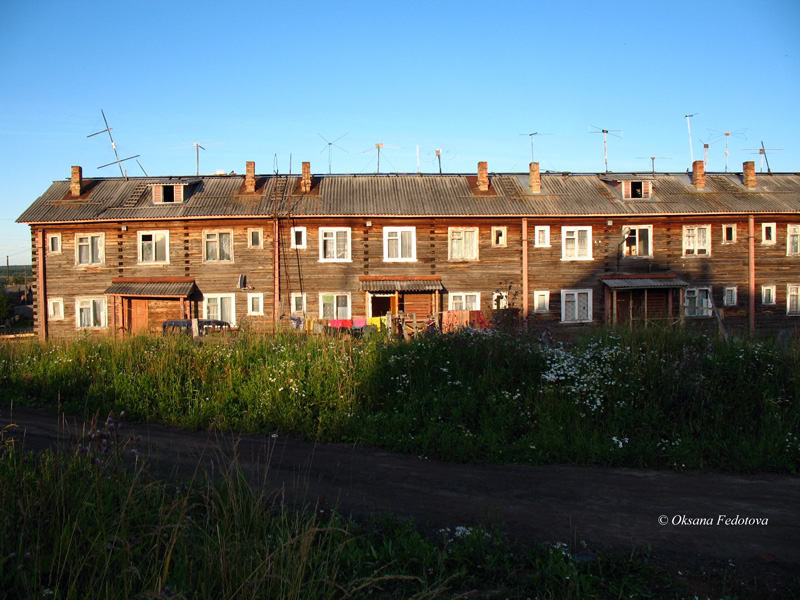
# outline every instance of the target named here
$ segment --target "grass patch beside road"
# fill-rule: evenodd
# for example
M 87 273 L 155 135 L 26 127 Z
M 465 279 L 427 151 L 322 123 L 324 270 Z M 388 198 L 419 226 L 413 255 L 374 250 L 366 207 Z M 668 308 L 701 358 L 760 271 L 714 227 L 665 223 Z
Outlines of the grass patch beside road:
M 340 441 L 390 449 L 453 462 L 516 462 L 526 464 L 592 464 L 614 466 L 798 473 L 800 462 L 800 342 L 778 352 L 765 340 L 737 340 L 727 343 L 718 338 L 676 330 L 651 329 L 635 331 L 599 330 L 567 346 L 523 334 L 472 331 L 419 337 L 412 342 L 286 335 L 265 337 L 245 335 L 231 343 L 195 343 L 181 336 L 41 343 L 34 341 L 0 345 L 0 396 L 2 402 L 56 407 L 86 416 L 126 411 L 130 419 L 184 426 L 246 432 L 277 432 L 318 441 Z

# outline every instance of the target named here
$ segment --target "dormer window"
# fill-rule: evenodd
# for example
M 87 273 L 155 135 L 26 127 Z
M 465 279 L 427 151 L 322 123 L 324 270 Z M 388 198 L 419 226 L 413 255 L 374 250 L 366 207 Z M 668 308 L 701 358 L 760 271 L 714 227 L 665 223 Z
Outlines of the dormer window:
M 163 204 L 182 203 L 184 199 L 184 184 L 159 184 L 154 186 L 153 187 L 153 204 Z
M 640 181 L 632 180 L 623 182 L 623 197 L 626 199 L 635 199 L 650 198 L 652 195 L 652 181 Z

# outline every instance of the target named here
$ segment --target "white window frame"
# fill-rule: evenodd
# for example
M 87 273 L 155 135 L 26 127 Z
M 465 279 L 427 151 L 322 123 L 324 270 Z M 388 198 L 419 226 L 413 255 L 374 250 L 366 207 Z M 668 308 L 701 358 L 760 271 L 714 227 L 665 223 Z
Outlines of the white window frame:
M 248 316 L 264 316 L 264 293 L 247 293 L 247 311 Z M 258 308 L 254 310 L 252 305 L 254 300 L 258 300 Z
M 800 224 L 787 224 L 787 256 L 800 256 Z
M 480 310 L 481 305 L 480 292 L 452 292 L 448 294 L 448 310 Z M 474 303 L 473 308 L 467 308 L 468 297 L 471 297 L 474 296 Z M 463 308 L 454 308 L 459 303 L 463 305 Z
M 492 295 L 492 309 L 497 310 L 505 309 L 509 308 L 508 292 L 504 291 L 495 291 Z
M 593 260 L 592 243 L 592 226 L 562 226 L 562 260 L 574 261 L 587 260 Z M 579 239 L 581 231 L 587 233 L 586 250 L 586 255 L 581 255 L 579 244 Z M 569 252 L 567 246 L 570 239 L 574 240 L 574 252 Z
M 777 286 L 773 284 L 767 285 L 761 285 L 761 301 L 762 305 L 769 306 L 773 306 L 777 304 L 777 299 L 776 294 L 777 290 Z
M 60 321 L 64 319 L 64 303 L 63 298 L 60 297 L 56 298 L 48 298 L 48 320 L 55 321 Z
M 725 245 L 735 244 L 737 241 L 737 227 L 735 223 L 733 224 L 722 224 L 722 244 Z M 732 231 L 732 239 L 728 241 L 726 233 L 729 227 Z
M 332 319 L 336 320 L 351 319 L 352 309 L 351 294 L 348 292 L 319 292 L 319 311 L 320 319 Z M 324 316 L 324 296 L 334 296 L 333 304 L 334 316 Z M 345 316 L 337 315 L 337 298 L 347 298 L 347 303 Z
M 534 247 L 551 247 L 550 236 L 550 226 L 535 226 L 534 231 Z
M 775 245 L 777 242 L 777 230 L 776 223 L 772 222 L 773 223 L 762 223 L 762 238 L 761 245 Z
M 208 306 L 210 299 L 216 299 L 218 302 L 218 307 L 222 308 L 219 302 L 222 299 L 230 299 L 230 310 L 231 316 L 230 320 L 227 320 L 231 327 L 234 327 L 236 323 L 236 299 L 235 294 L 227 293 L 223 293 L 219 294 L 204 294 L 203 301 L 203 319 L 213 319 L 226 321 L 222 317 L 220 309 L 220 314 L 213 316 L 209 316 Z
M 53 234 L 47 234 L 47 255 L 58 255 L 62 254 L 61 233 L 57 233 Z M 53 241 L 55 241 L 57 248 L 53 250 Z
M 623 256 L 633 258 L 653 258 L 653 225 L 635 225 L 633 226 L 627 226 L 623 227 L 623 232 L 626 228 L 630 230 L 622 244 L 622 248 Z M 639 253 L 640 239 L 639 230 L 648 230 L 648 253 L 644 254 Z M 634 237 L 635 243 L 636 254 L 628 254 L 629 248 L 627 241 L 633 236 Z
M 507 247 L 508 243 L 507 240 L 507 226 L 493 226 L 491 229 L 491 235 L 492 247 Z M 499 239 L 497 238 L 499 233 Z
M 738 305 L 738 290 L 737 286 L 725 286 L 723 289 L 723 305 L 727 307 L 732 307 Z
M 478 261 L 479 257 L 480 237 L 479 239 L 480 232 L 478 227 L 448 227 L 448 261 L 458 262 L 465 261 Z M 461 233 L 461 238 L 464 248 L 463 256 L 456 256 L 453 250 L 453 246 L 454 234 Z M 474 246 L 471 248 L 467 248 L 464 232 L 474 232 Z
M 712 248 L 711 229 L 711 225 L 684 225 L 682 231 L 682 256 L 691 258 L 700 257 L 704 258 L 710 256 Z M 700 230 L 705 230 L 704 235 L 706 242 L 704 245 L 699 244 Z M 692 240 L 692 245 L 689 244 L 689 240 Z
M 566 289 L 561 291 L 561 322 L 570 323 L 585 323 L 592 322 L 593 304 L 593 289 Z M 578 297 L 583 294 L 587 295 L 587 315 L 578 315 Z M 566 318 L 571 315 L 566 315 L 567 300 L 569 296 L 574 296 L 575 308 L 575 318 Z
M 169 234 L 169 230 L 146 230 L 146 231 L 137 231 L 137 242 L 138 264 L 170 264 Z M 142 237 L 145 235 L 153 235 L 153 240 L 149 243 L 153 243 L 153 251 L 154 259 L 145 261 L 143 257 L 144 253 L 143 243 L 144 244 Z M 155 247 L 157 243 L 155 237 L 156 236 L 164 235 L 165 240 L 165 260 L 159 260 L 155 259 Z
M 686 317 L 693 318 L 709 318 L 713 316 L 711 308 L 712 304 L 712 290 L 710 286 L 700 286 L 694 287 L 686 288 L 684 292 L 684 313 Z M 693 300 L 692 304 L 688 304 L 691 298 Z M 705 300 L 705 304 L 701 303 Z
M 202 234 L 202 245 L 203 259 L 204 263 L 223 264 L 230 264 L 234 262 L 234 237 L 232 229 L 215 229 L 213 230 L 204 230 Z M 220 235 L 227 234 L 230 240 L 230 254 L 229 258 L 225 259 L 220 258 L 221 252 Z M 207 250 L 209 242 L 215 243 L 217 258 L 209 258 Z
M 295 292 L 290 294 L 290 311 L 292 315 L 305 315 L 307 310 L 306 298 L 306 294 L 304 293 Z M 301 309 L 297 311 L 297 301 L 299 298 L 301 305 Z
M 534 291 L 533 301 L 534 313 L 544 313 L 550 311 L 550 291 Z M 543 299 L 543 303 L 544 307 L 540 309 L 540 299 Z
M 416 227 L 398 227 L 392 226 L 383 228 L 383 258 L 385 262 L 412 262 L 416 261 Z M 402 234 L 411 232 L 411 256 L 400 256 L 402 253 Z M 390 237 L 395 233 L 396 237 L 398 257 L 389 257 Z
M 100 266 L 105 264 L 105 249 L 104 247 L 105 233 L 84 233 L 75 235 L 75 262 L 77 266 L 87 267 Z M 88 239 L 89 253 L 89 262 L 80 262 L 80 250 L 82 245 L 80 241 L 82 237 Z M 98 260 L 93 261 L 91 256 L 92 238 L 99 238 L 98 249 Z
M 800 315 L 800 284 L 793 283 L 795 284 L 787 284 L 787 315 Z
M 352 262 L 352 252 L 351 227 L 319 227 L 319 262 Z M 339 233 L 346 232 L 346 249 L 345 256 L 336 256 L 337 252 Z M 326 258 L 324 250 L 326 239 L 326 234 L 333 234 L 333 239 L 334 246 L 333 250 L 334 256 Z
M 264 236 L 263 233 L 263 228 L 247 228 L 247 247 L 250 249 L 262 249 L 263 247 Z M 253 244 L 253 236 L 254 232 L 258 234 L 258 244 Z
M 152 195 L 154 204 L 180 204 L 184 202 L 184 184 L 155 184 L 153 187 L 153 193 Z M 168 187 L 173 189 L 173 200 L 169 202 L 164 202 L 164 189 Z
M 307 249 L 307 228 L 304 226 L 301 227 L 291 227 L 290 232 L 290 248 L 295 249 Z M 299 233 L 301 236 L 301 242 L 298 244 L 295 236 Z
M 76 328 L 81 329 L 99 329 L 107 327 L 107 305 L 105 296 L 98 297 L 75 297 Z M 85 326 L 81 325 L 81 311 L 84 305 L 90 309 L 90 319 L 93 324 Z M 98 320 L 97 310 L 100 306 L 99 324 L 95 324 Z

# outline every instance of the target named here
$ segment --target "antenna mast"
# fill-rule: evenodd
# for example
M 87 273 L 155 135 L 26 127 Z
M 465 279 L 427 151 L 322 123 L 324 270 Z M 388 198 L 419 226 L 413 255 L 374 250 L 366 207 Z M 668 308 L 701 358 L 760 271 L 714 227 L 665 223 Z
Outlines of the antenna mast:
M 767 154 L 769 152 L 780 151 L 783 149 L 766 149 L 762 140 L 761 147 L 756 149 L 744 149 L 757 152 L 760 156 L 760 172 L 764 173 L 763 172 L 763 168 L 765 160 L 767 164 L 768 174 L 771 174 L 771 170 L 769 164 Z
M 689 137 L 690 151 L 691 162 L 694 163 L 693 153 L 692 142 L 690 122 L 690 118 L 700 113 L 695 113 L 691 114 L 684 115 L 687 120 L 687 125 Z
M 535 132 L 531 133 L 523 133 L 518 135 L 526 135 L 530 137 L 531 149 L 531 162 L 534 162 L 534 136 L 541 135 L 553 135 L 550 133 L 546 133 Z
M 127 179 L 126 175 L 125 175 L 121 166 L 121 162 L 137 158 L 141 155 L 137 155 L 120 160 L 117 151 L 116 146 L 111 133 L 111 127 L 109 126 L 103 110 L 101 108 L 101 112 L 106 128 L 98 132 L 88 135 L 87 138 L 107 132 L 116 158 L 116 161 L 98 167 L 98 169 L 106 167 L 116 163 L 118 166 L 120 171 L 121 177 Z
M 326 146 L 324 146 L 320 152 L 321 153 L 327 149 L 328 153 L 329 165 L 329 174 L 333 173 L 332 172 L 332 149 L 334 146 L 338 149 L 346 152 L 348 151 L 336 144 L 341 139 L 349 134 L 349 132 L 340 136 L 332 141 L 328 141 L 325 137 L 318 133 L 319 137 L 320 137 L 326 142 Z
M 595 126 L 589 126 L 594 128 L 598 131 L 590 131 L 590 133 L 603 133 L 604 145 L 604 152 L 605 172 L 608 172 L 607 149 L 607 135 L 610 133 L 616 137 L 622 138 L 622 130 L 612 130 L 602 129 Z M 615 135 L 618 131 L 620 135 Z

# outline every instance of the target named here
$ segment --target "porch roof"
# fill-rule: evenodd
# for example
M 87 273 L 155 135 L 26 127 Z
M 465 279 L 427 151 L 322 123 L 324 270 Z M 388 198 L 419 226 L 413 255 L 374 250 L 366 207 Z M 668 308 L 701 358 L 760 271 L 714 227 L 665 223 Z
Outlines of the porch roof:
M 393 292 L 397 291 L 410 292 L 428 292 L 444 290 L 440 276 L 418 277 L 382 277 L 362 276 L 360 278 L 362 291 L 375 292 Z
M 668 275 L 644 277 L 640 276 L 626 276 L 614 276 L 599 278 L 608 287 L 615 290 L 650 289 L 657 289 L 680 288 L 688 287 L 688 283 L 680 279 L 674 275 Z
M 110 286 L 103 293 L 107 295 L 116 295 L 134 297 L 188 298 L 196 288 L 194 278 L 153 279 L 141 278 L 114 278 Z

